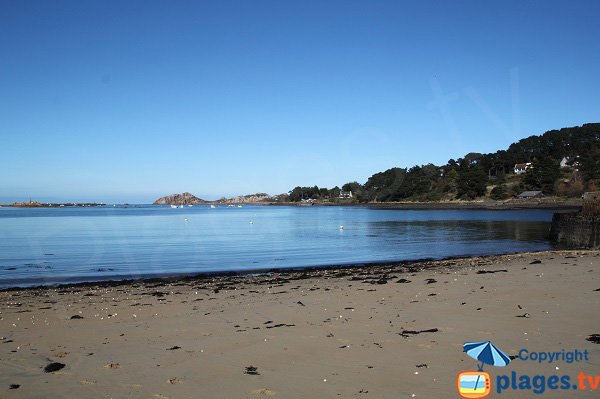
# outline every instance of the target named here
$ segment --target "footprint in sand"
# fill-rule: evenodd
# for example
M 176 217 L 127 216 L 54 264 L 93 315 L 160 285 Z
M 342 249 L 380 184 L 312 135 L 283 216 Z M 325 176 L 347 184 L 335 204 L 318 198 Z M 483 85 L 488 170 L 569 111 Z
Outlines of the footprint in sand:
M 168 380 L 168 383 L 173 384 L 182 384 L 184 382 L 183 379 L 181 379 L 176 377 Z
M 262 388 L 258 389 L 255 389 L 250 391 L 249 394 L 255 396 L 273 396 L 277 393 L 276 392 L 270 389 L 266 388 Z
M 106 365 L 105 364 L 104 368 L 113 369 L 119 369 L 121 367 L 119 363 L 111 363 Z
M 85 385 L 95 385 L 96 383 L 96 381 L 95 380 L 87 379 L 82 379 L 81 381 L 80 379 L 80 384 Z

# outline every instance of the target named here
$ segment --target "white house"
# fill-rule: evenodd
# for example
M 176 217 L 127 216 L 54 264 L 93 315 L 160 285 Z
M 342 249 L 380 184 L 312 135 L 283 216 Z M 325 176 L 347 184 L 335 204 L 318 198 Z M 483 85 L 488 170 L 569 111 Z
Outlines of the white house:
M 514 174 L 515 174 L 519 175 L 524 173 L 531 167 L 531 163 L 519 163 L 514 165 Z
M 577 168 L 581 167 L 581 163 L 579 161 L 580 156 L 575 156 L 577 157 L 563 157 L 560 163 L 560 167 L 561 169 L 566 168 Z
M 352 198 L 352 191 L 340 191 L 339 197 L 342 198 Z

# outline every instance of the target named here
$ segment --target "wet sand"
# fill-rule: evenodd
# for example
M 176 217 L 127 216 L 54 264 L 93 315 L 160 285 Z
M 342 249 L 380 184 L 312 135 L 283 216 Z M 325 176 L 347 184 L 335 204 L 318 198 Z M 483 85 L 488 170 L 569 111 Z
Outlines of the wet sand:
M 509 355 L 516 355 L 522 347 L 532 351 L 589 350 L 588 362 L 542 364 L 516 359 L 506 368 L 485 367 L 492 374 L 571 375 L 574 380 L 579 372 L 600 376 L 600 345 L 594 344 L 593 334 L 600 334 L 600 254 L 596 251 L 558 251 L 550 252 L 457 259 L 406 264 L 286 272 L 255 276 L 234 276 L 25 289 L 0 292 L 0 398 L 8 398 L 340 398 L 456 398 L 456 376 L 459 371 L 476 369 L 477 362 L 462 352 L 463 342 L 491 340 Z M 490 397 L 600 398 L 600 391 L 549 391 L 537 396 L 531 391 L 508 391 Z

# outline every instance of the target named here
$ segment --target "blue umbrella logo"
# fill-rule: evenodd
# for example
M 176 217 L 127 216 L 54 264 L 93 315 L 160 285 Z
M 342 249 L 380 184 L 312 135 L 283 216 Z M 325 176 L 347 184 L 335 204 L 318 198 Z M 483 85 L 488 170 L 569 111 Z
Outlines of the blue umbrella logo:
M 471 357 L 481 362 L 478 366 L 478 371 L 483 371 L 484 364 L 488 364 L 493 366 L 502 367 L 508 365 L 511 361 L 509 357 L 493 344 L 489 341 L 485 342 L 468 342 L 463 345 L 463 350 Z

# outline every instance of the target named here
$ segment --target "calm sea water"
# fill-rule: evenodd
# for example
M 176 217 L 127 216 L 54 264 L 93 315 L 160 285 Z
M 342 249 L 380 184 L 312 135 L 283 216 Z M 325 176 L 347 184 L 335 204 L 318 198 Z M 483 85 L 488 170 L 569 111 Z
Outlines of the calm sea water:
M 245 206 L 241 208 L 198 206 L 175 209 L 159 206 L 141 206 L 122 208 L 112 207 L 35 209 L 0 208 L 0 287 L 19 286 L 188 274 L 204 272 L 252 270 L 393 261 L 551 249 L 547 236 L 553 211 L 541 210 L 511 211 L 448 210 L 440 211 L 377 210 L 351 207 L 293 207 Z

